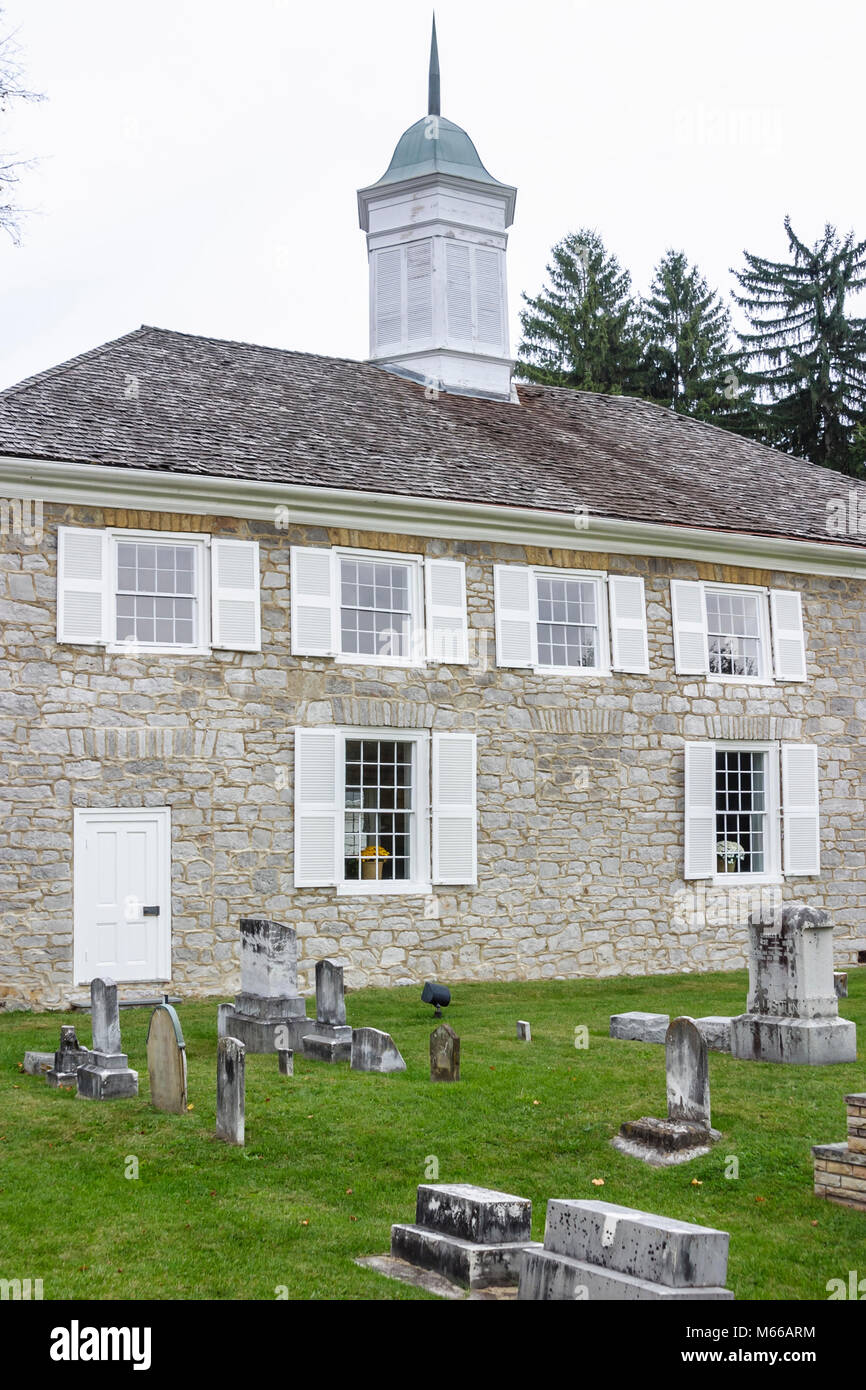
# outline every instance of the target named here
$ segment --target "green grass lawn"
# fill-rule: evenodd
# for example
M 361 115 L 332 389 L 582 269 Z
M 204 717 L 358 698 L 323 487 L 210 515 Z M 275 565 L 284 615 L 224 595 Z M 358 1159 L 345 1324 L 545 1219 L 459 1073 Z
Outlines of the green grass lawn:
M 456 1085 L 430 1084 L 427 1051 L 433 1016 L 415 988 L 361 991 L 347 996 L 349 1022 L 391 1031 L 407 1062 L 407 1073 L 382 1077 L 295 1058 L 295 1078 L 280 1078 L 275 1056 L 247 1057 L 245 1150 L 214 1140 L 216 1001 L 178 1007 L 188 1045 L 190 1113 L 180 1117 L 155 1112 L 149 1106 L 145 1046 L 149 1010 L 122 1011 L 123 1043 L 141 1079 L 137 1100 L 89 1103 L 18 1070 L 25 1049 L 53 1050 L 61 1022 L 76 1022 L 82 1041 L 90 1042 L 88 1015 L 0 1015 L 0 1202 L 3 1278 L 43 1278 L 45 1298 L 270 1299 L 285 1285 L 290 1298 L 417 1299 L 430 1296 L 354 1265 L 354 1257 L 387 1251 L 391 1222 L 413 1220 L 415 1192 L 436 1159 L 439 1180 L 477 1183 L 532 1198 L 534 1237 L 541 1240 L 548 1197 L 599 1198 L 730 1231 L 729 1285 L 739 1299 L 826 1299 L 826 1281 L 866 1269 L 866 1215 L 814 1197 L 810 1145 L 845 1138 L 845 1093 L 866 1090 L 863 1064 L 814 1068 L 745 1063 L 710 1053 L 713 1123 L 724 1135 L 710 1156 L 660 1171 L 615 1152 L 609 1142 L 623 1120 L 665 1113 L 664 1048 L 607 1038 L 609 1013 L 635 1009 L 694 1015 L 741 1013 L 746 995 L 745 973 L 633 979 L 456 985 L 447 1017 L 462 1039 L 462 1081 Z M 850 973 L 851 993 L 841 1012 L 866 1030 L 866 969 Z M 531 1020 L 533 1040 L 527 1046 L 514 1038 L 517 1018 Z M 589 1027 L 589 1050 L 574 1049 L 575 1026 Z M 724 1177 L 729 1155 L 739 1159 L 739 1179 Z M 139 1179 L 125 1177 L 129 1155 L 138 1159 Z

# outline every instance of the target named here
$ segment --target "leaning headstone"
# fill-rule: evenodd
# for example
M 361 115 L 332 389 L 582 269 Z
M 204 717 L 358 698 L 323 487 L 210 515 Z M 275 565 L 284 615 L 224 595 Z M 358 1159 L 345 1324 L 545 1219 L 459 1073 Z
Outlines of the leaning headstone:
M 521 1262 L 518 1298 L 523 1301 L 562 1301 L 731 1300 L 735 1295 L 725 1287 L 729 1241 L 728 1233 L 601 1201 L 554 1199 L 548 1202 L 544 1246 L 526 1250 Z
M 524 1020 L 517 1020 L 517 1039 L 521 1041 L 531 1042 L 531 1026 L 529 1022 Z
M 91 1057 L 91 1051 L 78 1042 L 75 1026 L 62 1024 L 60 1032 L 60 1045 L 53 1057 L 53 1063 L 46 1074 L 46 1082 L 50 1087 L 77 1086 L 78 1069 L 89 1064 Z
M 80 1067 L 77 1073 L 77 1088 L 79 1097 L 98 1100 L 134 1097 L 138 1092 L 138 1073 L 128 1067 L 128 1056 L 122 1052 L 117 991 L 117 984 L 109 978 L 96 978 L 91 983 L 91 1002 L 93 1046 L 87 1065 Z
M 838 1017 L 838 1003 L 833 975 L 833 926 L 826 912 L 795 902 L 774 913 L 753 913 L 750 919 L 749 993 L 746 1013 L 734 1018 L 731 1025 L 731 1053 L 738 1059 L 813 1065 L 821 1065 L 856 1061 L 856 1024 Z
M 693 1019 L 684 1017 L 672 1021 L 667 1031 L 666 1053 L 667 1119 L 647 1117 L 622 1123 L 619 1135 L 612 1140 L 613 1145 L 622 1152 L 655 1166 L 664 1166 L 682 1163 L 709 1152 L 711 1145 L 722 1136 L 711 1128 L 707 1049 L 706 1041 Z
M 252 1054 L 301 1049 L 304 1034 L 315 1030 L 306 1014 L 306 1000 L 297 993 L 297 933 L 289 926 L 263 918 L 241 918 L 240 925 L 241 990 L 235 997 L 234 1003 L 220 1005 L 218 1011 L 218 1035 L 238 1037 Z
M 636 1011 L 610 1016 L 609 1036 L 616 1039 L 631 1040 L 652 1043 L 663 1043 L 670 1020 L 669 1015 Z
M 448 1023 L 443 1022 L 430 1034 L 430 1081 L 454 1082 L 460 1080 L 460 1038 Z
M 185 1044 L 179 1019 L 173 1007 L 167 1004 L 157 1006 L 151 1016 L 146 1043 L 151 1102 L 156 1109 L 171 1113 L 185 1113 L 187 1108 L 187 1066 Z
M 346 1024 L 343 967 L 328 959 L 316 963 L 316 1021 L 303 1036 L 304 1055 L 311 1059 L 332 1062 L 350 1060 L 352 1037 L 352 1028 Z
M 812 1146 L 814 1163 L 814 1193 L 833 1202 L 866 1212 L 866 1092 L 846 1095 L 848 1142 Z
M 245 1045 L 239 1040 L 228 1035 L 218 1039 L 217 1070 L 217 1098 L 216 1137 L 230 1144 L 245 1145 Z
M 693 1019 L 682 1017 L 671 1022 L 666 1037 L 666 1079 L 668 1116 L 670 1120 L 695 1122 L 710 1128 L 710 1099 L 707 1052 L 707 1044 Z
M 391 1073 L 406 1070 L 405 1061 L 388 1033 L 369 1027 L 353 1030 L 351 1048 L 351 1069 L 370 1072 Z
M 436 1272 L 452 1282 L 471 1289 L 517 1284 L 521 1256 L 531 1247 L 531 1202 L 521 1197 L 468 1184 L 431 1184 L 418 1186 L 415 1224 L 394 1224 L 391 1233 L 391 1255 L 417 1267 Z

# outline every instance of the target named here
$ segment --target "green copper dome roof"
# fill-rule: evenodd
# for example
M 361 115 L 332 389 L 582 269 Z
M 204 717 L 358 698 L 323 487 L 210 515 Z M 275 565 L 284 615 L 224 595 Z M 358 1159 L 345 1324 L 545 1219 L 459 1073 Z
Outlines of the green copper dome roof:
M 406 130 L 398 142 L 387 171 L 374 187 L 436 172 L 487 183 L 503 188 L 507 186 L 494 178 L 485 168 L 469 135 L 460 127 L 443 117 L 429 116 L 422 118 Z

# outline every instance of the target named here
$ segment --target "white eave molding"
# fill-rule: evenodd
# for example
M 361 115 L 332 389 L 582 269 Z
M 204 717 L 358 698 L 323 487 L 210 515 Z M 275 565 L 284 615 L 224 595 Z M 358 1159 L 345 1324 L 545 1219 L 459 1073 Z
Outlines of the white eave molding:
M 233 517 L 273 522 L 277 533 L 276 508 L 288 509 L 289 524 L 545 547 L 579 551 L 654 556 L 802 573 L 866 579 L 866 546 L 590 516 L 537 509 L 258 481 L 6 456 L 0 458 L 0 498 L 16 498 L 89 507 Z

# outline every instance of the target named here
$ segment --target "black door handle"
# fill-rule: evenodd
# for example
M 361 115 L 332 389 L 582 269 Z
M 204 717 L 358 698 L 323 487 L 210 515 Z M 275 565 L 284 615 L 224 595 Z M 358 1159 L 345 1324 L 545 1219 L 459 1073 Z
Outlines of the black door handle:
M 160 908 L 157 904 L 152 906 L 143 906 L 142 911 L 143 916 L 150 916 L 154 917 L 160 915 Z

